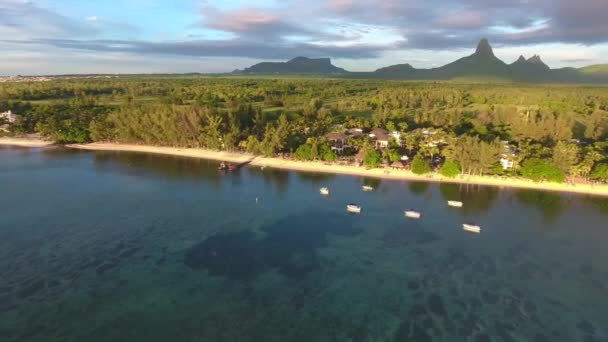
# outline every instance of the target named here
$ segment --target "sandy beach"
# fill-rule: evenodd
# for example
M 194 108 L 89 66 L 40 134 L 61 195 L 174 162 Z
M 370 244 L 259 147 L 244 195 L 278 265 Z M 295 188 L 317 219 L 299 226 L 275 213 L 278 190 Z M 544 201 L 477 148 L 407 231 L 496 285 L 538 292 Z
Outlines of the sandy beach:
M 42 140 L 38 138 L 28 137 L 30 138 L 18 138 L 4 137 L 0 137 L 0 145 L 20 146 L 25 147 L 41 147 L 48 146 L 53 144 L 53 142 L 47 141 Z
M 537 183 L 521 178 L 510 178 L 491 176 L 461 176 L 454 179 L 447 178 L 436 174 L 419 176 L 407 170 L 391 169 L 368 169 L 361 167 L 331 164 L 320 162 L 305 162 L 274 158 L 258 157 L 251 155 L 239 153 L 222 152 L 200 149 L 179 148 L 107 143 L 93 143 L 91 144 L 78 144 L 70 145 L 66 147 L 89 150 L 122 151 L 162 154 L 207 159 L 237 163 L 248 163 L 253 166 L 310 172 L 332 173 L 389 179 L 402 180 L 486 185 L 490 186 L 522 188 L 566 192 L 590 194 L 604 196 L 608 196 L 608 185 L 597 185 L 579 184 L 575 185 L 552 183 Z

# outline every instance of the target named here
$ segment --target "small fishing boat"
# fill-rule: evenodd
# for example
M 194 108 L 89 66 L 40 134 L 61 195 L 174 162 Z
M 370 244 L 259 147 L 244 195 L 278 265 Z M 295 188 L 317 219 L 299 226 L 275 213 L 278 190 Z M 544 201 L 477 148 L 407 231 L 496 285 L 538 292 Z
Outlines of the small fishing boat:
M 448 206 L 455 207 L 459 207 L 457 208 L 463 207 L 463 202 L 459 201 L 447 201 Z
M 362 186 L 362 190 L 366 192 L 370 192 L 374 190 L 375 189 L 371 186 L 366 185 Z
M 466 231 L 474 233 L 480 233 L 481 231 L 481 227 L 477 225 L 471 224 L 465 224 L 467 223 L 463 224 L 463 229 Z
M 218 170 L 221 171 L 231 172 L 236 171 L 239 169 L 239 165 L 235 164 L 230 164 L 225 162 L 221 162 L 219 166 L 218 165 Z
M 409 211 L 405 211 L 405 213 L 404 213 L 406 217 L 414 219 L 419 219 L 421 217 L 421 213 L 413 210 L 407 210 Z
M 326 187 L 322 187 L 320 190 L 320 194 L 326 196 L 328 196 L 330 193 L 329 189 Z
M 360 213 L 362 209 L 361 206 L 354 204 L 353 205 L 352 203 L 347 205 L 347 211 L 351 213 Z

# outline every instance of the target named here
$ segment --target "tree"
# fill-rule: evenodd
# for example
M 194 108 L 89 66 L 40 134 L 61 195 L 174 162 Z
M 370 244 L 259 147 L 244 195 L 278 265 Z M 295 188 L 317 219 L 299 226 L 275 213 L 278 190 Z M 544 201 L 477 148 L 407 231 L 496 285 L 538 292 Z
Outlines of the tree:
M 431 169 L 429 163 L 425 160 L 423 156 L 419 154 L 417 154 L 414 158 L 412 162 L 412 172 L 415 174 L 420 175 L 425 174 L 431 172 Z
M 563 183 L 566 177 L 563 171 L 549 161 L 536 158 L 531 158 L 533 159 L 528 159 L 523 162 L 521 170 L 522 176 L 530 179 L 536 182 L 547 181 L 559 183 Z
M 608 181 L 608 163 L 599 163 L 594 167 L 592 172 L 591 174 L 591 178 L 598 180 L 604 181 L 604 182 Z
M 338 157 L 335 152 L 331 150 L 331 148 L 324 150 L 322 157 L 323 160 L 329 162 L 335 162 L 338 158 Z
M 439 171 L 441 175 L 442 175 L 449 178 L 454 178 L 460 174 L 461 172 L 460 165 L 456 162 L 451 160 L 447 160 L 442 166 Z
M 294 154 L 294 157 L 299 160 L 305 160 L 309 161 L 314 159 L 311 149 L 311 145 L 307 143 L 302 145 L 297 148 Z
M 581 150 L 580 146 L 578 144 L 561 141 L 559 141 L 556 145 L 553 150 L 553 155 L 552 160 L 553 164 L 560 168 L 564 172 L 569 172 L 571 168 L 575 165 L 580 162 Z
M 381 165 L 382 158 L 381 154 L 377 151 L 373 149 L 370 149 L 365 155 L 363 162 L 366 167 L 371 168 L 375 168 Z

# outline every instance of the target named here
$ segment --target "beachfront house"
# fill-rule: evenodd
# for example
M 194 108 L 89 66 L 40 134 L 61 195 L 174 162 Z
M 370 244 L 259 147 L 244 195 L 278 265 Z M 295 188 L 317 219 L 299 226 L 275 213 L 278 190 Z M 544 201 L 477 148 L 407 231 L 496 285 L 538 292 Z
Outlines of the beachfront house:
M 1 118 L 5 119 L 8 123 L 12 124 L 13 123 L 17 120 L 17 115 L 13 114 L 11 110 L 1 113 L 0 114 L 0 118 Z
M 388 131 L 384 129 L 380 128 L 376 128 L 369 133 L 369 136 L 375 144 L 376 149 L 383 149 L 388 147 L 390 137 Z
M 331 149 L 338 154 L 342 154 L 345 147 L 347 147 L 347 135 L 342 133 L 337 133 L 333 132 L 335 133 L 330 133 L 325 136 L 325 137 L 330 144 L 331 145 Z
M 508 171 L 513 169 L 514 165 L 514 161 L 517 157 L 517 153 L 516 149 L 513 146 L 512 147 L 508 141 L 502 141 L 503 147 L 503 152 L 499 161 L 504 171 Z

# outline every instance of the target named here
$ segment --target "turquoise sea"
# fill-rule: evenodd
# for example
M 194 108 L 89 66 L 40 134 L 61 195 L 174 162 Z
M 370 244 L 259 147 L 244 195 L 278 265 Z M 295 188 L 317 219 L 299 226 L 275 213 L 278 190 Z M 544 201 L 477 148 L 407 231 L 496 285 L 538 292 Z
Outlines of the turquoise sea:
M 0 147 L 0 341 L 360 341 L 608 341 L 608 199 L 581 195 L 488 187 L 379 180 L 348 176 L 310 174 L 246 167 L 236 173 L 220 174 L 215 162 L 142 154 Z M 467 221 L 482 225 L 482 234 L 466 233 L 460 226 Z M 345 205 L 354 201 L 364 208 L 360 215 L 346 214 Z M 411 207 L 423 213 L 420 220 L 408 220 L 402 213 Z M 446 207 L 447 199 L 463 200 L 463 209 Z M 332 194 L 326 198 L 319 196 L 319 187 L 329 186 Z M 361 192 L 362 184 L 374 185 L 375 192 Z

